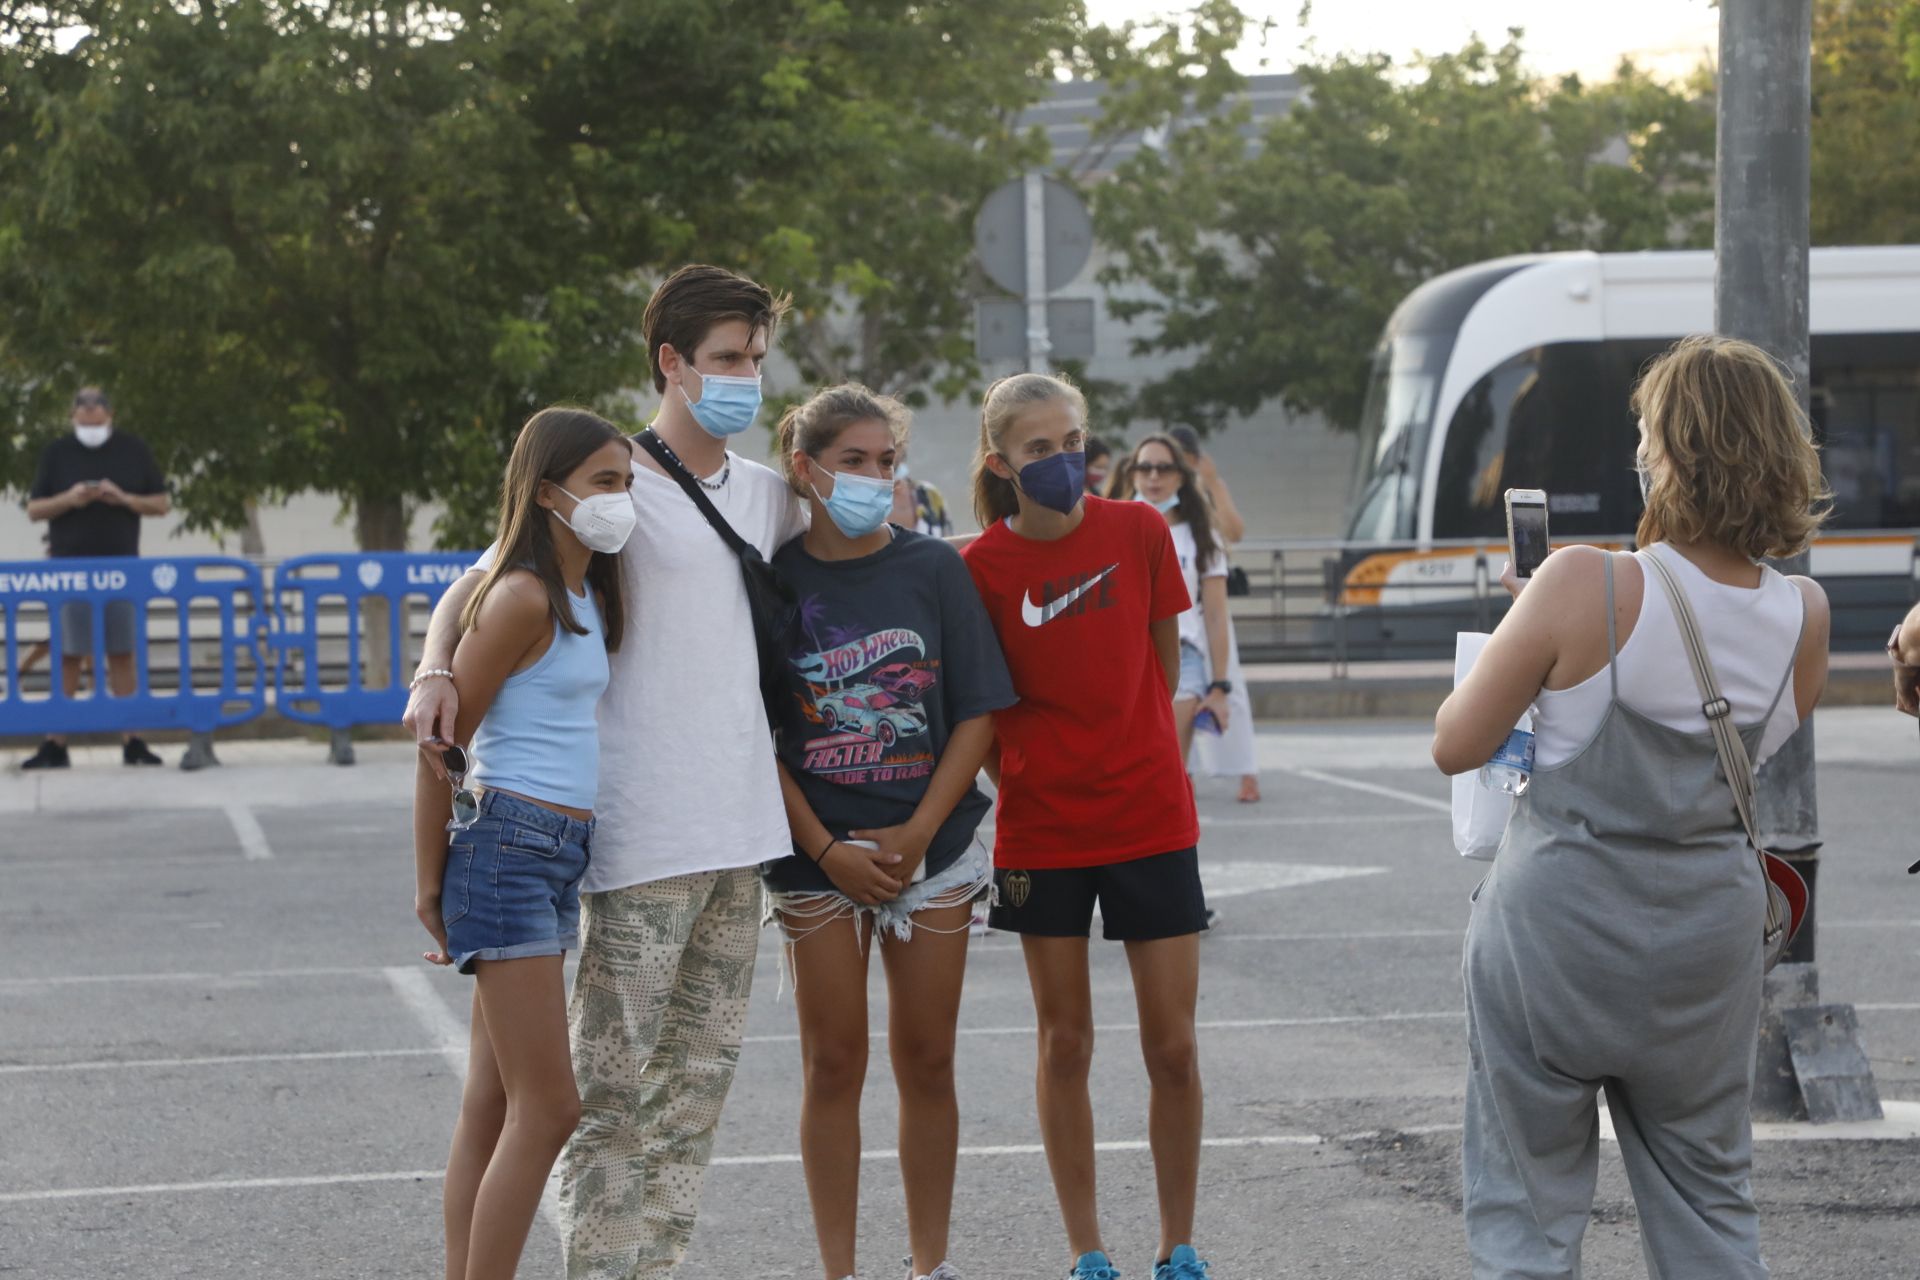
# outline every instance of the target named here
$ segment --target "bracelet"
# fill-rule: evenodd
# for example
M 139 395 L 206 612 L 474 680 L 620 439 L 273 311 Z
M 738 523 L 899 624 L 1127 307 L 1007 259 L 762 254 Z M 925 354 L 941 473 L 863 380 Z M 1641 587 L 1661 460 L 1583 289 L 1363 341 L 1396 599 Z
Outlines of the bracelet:
M 818 856 L 812 858 L 818 867 L 823 861 L 825 856 L 835 845 L 839 843 L 837 839 L 830 838 L 828 845 L 823 848 Z
M 413 678 L 408 687 L 410 692 L 417 690 L 422 683 L 431 678 L 441 677 L 450 680 L 454 680 L 454 674 L 451 670 L 443 668 L 436 668 L 420 672 Z

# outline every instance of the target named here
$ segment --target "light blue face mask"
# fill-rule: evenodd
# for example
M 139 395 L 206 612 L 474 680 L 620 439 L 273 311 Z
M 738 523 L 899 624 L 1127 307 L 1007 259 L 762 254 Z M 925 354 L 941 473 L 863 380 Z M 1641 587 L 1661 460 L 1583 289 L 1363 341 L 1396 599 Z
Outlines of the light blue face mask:
M 751 426 L 762 404 L 761 378 L 701 374 L 702 396 L 698 402 L 690 400 L 682 383 L 681 391 L 696 422 L 711 435 L 722 439 L 738 434 Z
M 1177 492 L 1167 499 L 1156 501 L 1149 498 L 1144 495 L 1136 494 L 1135 500 L 1140 502 L 1147 503 L 1163 514 L 1170 514 L 1179 506 L 1180 496 Z
M 833 476 L 833 491 L 823 497 L 815 485 L 813 490 L 835 525 L 849 538 L 858 539 L 873 533 L 886 523 L 894 505 L 894 487 L 892 481 L 851 473 L 836 473 L 820 468 L 825 474 Z

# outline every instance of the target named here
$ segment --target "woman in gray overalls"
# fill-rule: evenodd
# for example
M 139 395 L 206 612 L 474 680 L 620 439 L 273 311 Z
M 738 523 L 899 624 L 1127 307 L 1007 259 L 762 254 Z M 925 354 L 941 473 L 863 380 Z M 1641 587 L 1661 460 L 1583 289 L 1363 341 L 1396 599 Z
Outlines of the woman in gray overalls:
M 1642 558 L 1658 555 L 1685 589 L 1750 753 L 1758 761 L 1788 737 L 1817 701 L 1826 681 L 1828 608 L 1819 586 L 1756 563 L 1803 550 L 1824 516 L 1825 490 L 1803 413 L 1774 361 L 1748 343 L 1690 337 L 1653 363 L 1635 391 L 1645 505 L 1635 556 L 1578 546 L 1553 554 L 1527 584 L 1503 577 L 1517 603 L 1437 718 L 1433 758 L 1449 775 L 1480 768 L 1532 704 L 1539 756 L 1491 872 L 1476 893 L 1464 960 L 1470 1063 L 1463 1156 L 1465 1216 L 1476 1280 L 1578 1278 L 1600 1145 L 1596 1095 L 1603 1089 L 1635 1198 L 1649 1275 L 1658 1280 L 1764 1278 L 1751 1185 L 1750 1099 L 1762 976 L 1763 885 L 1719 764 L 1668 601 Z

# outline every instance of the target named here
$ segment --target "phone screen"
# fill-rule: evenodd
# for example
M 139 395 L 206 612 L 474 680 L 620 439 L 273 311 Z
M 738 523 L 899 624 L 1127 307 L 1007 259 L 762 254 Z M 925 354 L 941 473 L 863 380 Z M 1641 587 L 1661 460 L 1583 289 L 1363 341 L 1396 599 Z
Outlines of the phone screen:
M 1531 577 L 1548 555 L 1550 549 L 1546 506 L 1543 494 L 1536 500 L 1509 494 L 1508 513 L 1511 557 L 1516 577 L 1523 579 Z

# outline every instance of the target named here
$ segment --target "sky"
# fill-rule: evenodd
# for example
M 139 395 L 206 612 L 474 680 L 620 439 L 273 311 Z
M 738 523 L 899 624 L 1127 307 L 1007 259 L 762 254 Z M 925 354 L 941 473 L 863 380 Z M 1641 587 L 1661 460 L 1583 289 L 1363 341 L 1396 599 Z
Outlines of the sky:
M 1494 45 L 1503 41 L 1508 27 L 1524 28 L 1523 46 L 1534 69 L 1547 74 L 1574 72 L 1589 80 L 1608 78 L 1622 55 L 1631 54 L 1641 66 L 1664 76 L 1681 77 L 1710 56 L 1717 41 L 1718 10 L 1707 0 L 1609 0 L 1598 6 L 1566 0 L 1315 0 L 1305 32 L 1298 26 L 1299 0 L 1239 0 L 1240 8 L 1254 19 L 1271 19 L 1277 24 L 1265 45 L 1250 44 L 1233 60 L 1242 72 L 1287 71 L 1300 60 L 1303 38 L 1311 38 L 1322 53 L 1381 51 L 1403 58 L 1416 52 L 1437 53 L 1458 49 L 1477 33 Z M 1176 0 L 1087 0 L 1088 12 L 1097 21 L 1143 20 L 1184 7 Z

